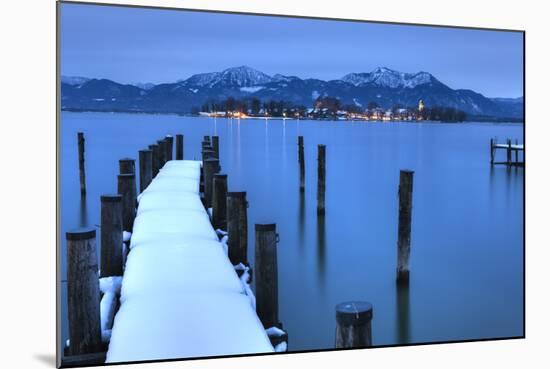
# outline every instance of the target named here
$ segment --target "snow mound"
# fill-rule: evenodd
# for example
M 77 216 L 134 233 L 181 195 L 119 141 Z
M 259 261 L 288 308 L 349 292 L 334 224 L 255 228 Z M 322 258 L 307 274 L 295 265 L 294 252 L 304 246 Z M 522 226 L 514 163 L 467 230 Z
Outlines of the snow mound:
M 222 292 L 245 293 L 242 284 L 218 241 L 212 240 L 192 240 L 184 241 L 166 240 L 161 238 L 156 242 L 151 242 L 150 247 L 143 245 L 133 248 L 128 257 L 125 270 L 124 283 L 121 294 L 121 301 L 124 302 L 133 296 L 148 295 L 155 300 L 158 296 L 169 295 L 176 291 L 180 294 L 191 296 L 204 291 L 213 292 Z
M 157 296 L 153 299 L 149 296 L 134 296 L 124 302 L 116 316 L 106 360 L 107 363 L 126 361 L 153 360 L 177 358 L 203 357 L 225 355 L 233 355 L 275 352 L 255 312 L 250 306 L 248 298 L 242 294 L 218 292 L 188 295 L 175 293 L 168 295 Z

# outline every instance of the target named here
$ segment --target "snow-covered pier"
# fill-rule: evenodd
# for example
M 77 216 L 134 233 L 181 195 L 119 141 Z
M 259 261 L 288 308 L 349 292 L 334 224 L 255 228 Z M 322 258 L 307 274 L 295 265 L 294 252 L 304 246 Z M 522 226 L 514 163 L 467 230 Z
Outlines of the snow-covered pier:
M 491 165 L 498 164 L 504 164 L 508 166 L 524 166 L 524 161 L 520 161 L 519 156 L 520 153 L 524 153 L 524 144 L 519 144 L 517 139 L 513 145 L 511 139 L 507 139 L 505 143 L 498 143 L 497 139 L 490 139 L 490 149 Z M 496 162 L 495 157 L 498 150 L 506 150 L 506 161 Z M 512 154 L 514 154 L 514 158 L 512 158 Z
M 138 198 L 139 204 L 130 243 L 131 248 L 125 266 L 120 298 L 121 305 L 115 317 L 106 359 L 108 363 L 119 362 L 274 352 L 273 348 L 242 283 L 229 260 L 200 199 L 199 184 L 201 165 L 200 161 L 171 160 L 165 164 L 151 183 Z
M 249 284 L 250 271 L 246 260 L 239 261 L 237 266 L 228 256 L 228 234 L 212 226 L 210 205 L 214 199 L 214 210 L 227 195 L 211 188 L 215 173 L 219 171 L 219 149 L 216 138 L 214 146 L 203 145 L 203 161 L 183 160 L 183 135 L 176 137 L 176 160 L 171 160 L 172 140 L 162 140 L 148 150 L 140 150 L 140 193 L 136 199 L 135 192 L 119 186 L 119 195 L 102 196 L 102 214 L 113 204 L 108 217 L 102 217 L 101 229 L 108 229 L 117 237 L 105 237 L 102 232 L 102 265 L 105 254 L 118 256 L 108 264 L 123 265 L 122 275 L 99 271 L 93 256 L 88 257 L 89 265 L 75 263 L 74 280 L 78 280 L 80 274 L 86 272 L 87 278 L 69 298 L 74 311 L 84 311 L 87 315 L 69 322 L 70 336 L 63 365 L 74 365 L 127 362 L 268 353 L 286 350 L 286 334 L 278 320 L 277 310 L 266 309 L 273 317 L 272 322 L 265 323 L 266 308 L 256 313 L 256 299 Z M 67 240 L 74 237 L 90 255 L 95 254 L 95 231 L 67 232 Z M 135 188 L 135 165 L 129 165 L 121 163 L 119 179 L 128 177 Z M 236 222 L 240 241 L 242 229 L 247 229 L 246 214 L 243 220 Z M 257 265 L 257 275 L 270 280 L 274 278 L 262 275 L 262 270 L 276 270 L 276 264 L 267 269 Z M 124 241 L 123 252 L 113 253 L 112 249 L 117 247 L 117 240 Z M 269 285 L 261 291 L 276 296 L 277 288 Z M 131 216 L 131 227 L 126 226 L 127 216 Z M 86 297 L 101 295 L 101 303 L 95 298 Z M 265 306 L 264 298 L 260 297 L 261 307 Z M 275 252 L 273 241 L 268 246 Z M 132 212 L 123 211 L 130 205 Z M 78 250 L 69 245 L 68 250 Z

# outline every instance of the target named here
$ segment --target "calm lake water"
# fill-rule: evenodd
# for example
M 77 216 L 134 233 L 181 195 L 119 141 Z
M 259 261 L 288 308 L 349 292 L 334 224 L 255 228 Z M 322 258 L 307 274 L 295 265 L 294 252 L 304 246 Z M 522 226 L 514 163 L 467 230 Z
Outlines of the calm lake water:
M 289 351 L 334 348 L 335 304 L 349 300 L 366 300 L 374 305 L 373 342 L 377 345 L 523 336 L 523 242 L 524 172 L 522 168 L 491 167 L 489 163 L 489 138 L 523 140 L 523 125 L 478 123 L 456 124 L 424 123 L 384 123 L 280 120 L 237 120 L 156 115 L 63 112 L 61 116 L 61 188 L 62 276 L 66 275 L 64 232 L 81 225 L 97 226 L 100 222 L 100 194 L 115 193 L 119 159 L 125 157 L 137 158 L 137 152 L 167 134 L 185 134 L 184 155 L 186 159 L 200 159 L 200 143 L 204 135 L 219 135 L 222 172 L 228 173 L 229 191 L 246 191 L 249 202 L 249 260 L 254 261 L 254 223 L 276 223 L 278 232 L 280 319 L 289 333 Z M 397 291 L 395 283 L 397 229 L 397 192 L 400 168 L 415 170 L 411 251 L 411 279 L 409 291 Z M 317 144 L 327 145 L 326 215 L 323 223 L 316 215 Z M 79 130 L 86 134 L 86 156 L 87 198 L 80 199 L 76 135 Z M 300 195 L 297 141 L 298 134 L 305 136 L 306 192 Z M 62 289 L 62 311 L 66 318 L 66 288 Z M 67 323 L 63 319 L 63 340 L 67 339 Z M 497 155 L 497 160 L 506 158 L 504 151 Z

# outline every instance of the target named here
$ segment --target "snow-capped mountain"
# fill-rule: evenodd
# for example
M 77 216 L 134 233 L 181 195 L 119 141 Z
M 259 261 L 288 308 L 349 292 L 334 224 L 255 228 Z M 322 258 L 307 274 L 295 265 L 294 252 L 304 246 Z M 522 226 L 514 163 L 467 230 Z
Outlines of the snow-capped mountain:
M 245 66 L 239 66 L 241 67 L 230 68 L 223 71 L 220 76 L 218 84 L 229 86 L 249 87 L 250 86 L 260 85 L 266 83 L 271 82 L 272 78 L 266 74 L 262 72 L 256 70 Z
M 218 82 L 219 75 L 222 73 L 218 72 L 211 73 L 204 73 L 196 74 L 185 80 L 177 81 L 183 85 L 187 85 L 201 87 L 212 87 L 214 83 Z
M 318 97 L 329 96 L 338 98 L 342 105 L 352 105 L 366 107 L 371 103 L 387 109 L 397 106 L 415 107 L 421 98 L 428 107 L 433 106 L 451 107 L 462 110 L 471 115 L 480 115 L 496 117 L 523 118 L 523 100 L 491 99 L 473 91 L 462 89 L 455 90 L 447 86 L 428 72 L 406 73 L 382 67 L 377 68 L 370 72 L 346 74 L 342 79 L 328 81 L 277 74 L 270 76 L 262 72 L 246 66 L 240 66 L 217 72 L 196 74 L 184 80 L 152 86 L 123 84 L 104 79 L 89 79 L 81 77 L 62 77 L 62 108 L 78 110 L 124 111 L 175 113 L 188 113 L 206 103 L 220 102 L 230 97 L 249 101 L 254 98 L 264 102 L 273 101 L 284 101 L 291 104 L 311 107 Z
M 68 85 L 74 86 L 78 86 L 90 80 L 90 78 L 83 77 L 77 76 L 61 76 L 61 82 Z
M 379 67 L 368 73 L 352 73 L 345 75 L 341 80 L 352 84 L 356 86 L 367 84 L 373 84 L 377 86 L 392 88 L 413 88 L 419 85 L 437 81 L 432 75 L 426 72 L 410 73 L 399 72 L 385 67 Z
M 216 87 L 247 87 L 259 85 L 266 83 L 271 82 L 273 78 L 266 74 L 246 66 L 241 66 L 237 67 L 229 68 L 221 72 L 205 73 L 194 75 L 181 83 L 187 86 L 207 87 L 211 88 Z

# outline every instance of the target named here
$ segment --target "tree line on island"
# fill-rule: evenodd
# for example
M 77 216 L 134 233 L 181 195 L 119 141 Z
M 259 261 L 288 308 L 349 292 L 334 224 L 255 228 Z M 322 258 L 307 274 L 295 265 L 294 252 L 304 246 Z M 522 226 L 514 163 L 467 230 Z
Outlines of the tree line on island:
M 309 108 L 303 105 L 298 105 L 282 100 L 272 100 L 262 101 L 255 97 L 247 99 L 238 99 L 231 96 L 220 101 L 213 100 L 206 102 L 200 107 L 193 107 L 192 114 L 206 116 L 231 117 L 267 117 L 313 119 L 328 120 L 363 120 L 386 121 L 421 121 L 425 120 L 449 122 L 464 122 L 467 118 L 467 112 L 451 107 L 437 106 L 427 107 L 421 99 L 418 106 L 414 107 L 397 104 L 390 108 L 384 108 L 375 102 L 369 102 L 366 108 L 359 104 L 342 104 L 338 98 L 329 96 L 318 97 L 314 102 L 313 106 Z

